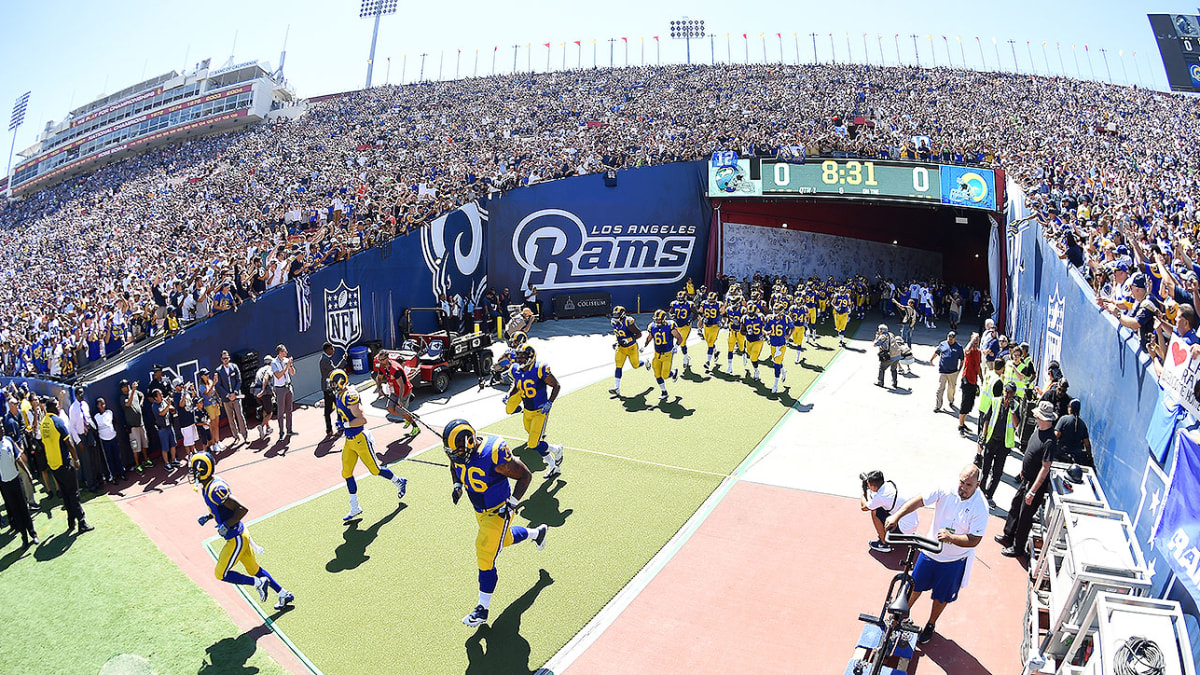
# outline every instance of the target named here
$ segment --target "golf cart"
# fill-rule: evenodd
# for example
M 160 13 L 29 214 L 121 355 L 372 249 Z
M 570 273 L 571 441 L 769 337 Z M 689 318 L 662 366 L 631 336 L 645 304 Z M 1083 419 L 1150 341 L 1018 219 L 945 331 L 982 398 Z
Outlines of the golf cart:
M 411 333 L 398 350 L 381 350 L 385 356 L 398 362 L 403 368 L 414 388 L 430 386 L 439 394 L 444 393 L 449 387 L 452 376 L 458 372 L 470 372 L 479 377 L 489 374 L 492 366 L 492 354 L 489 348 L 494 339 L 490 333 L 483 331 L 463 333 L 443 329 L 429 333 Z M 412 308 L 408 310 L 410 315 L 420 312 L 430 312 L 435 314 L 440 326 L 448 326 L 446 314 L 440 308 Z

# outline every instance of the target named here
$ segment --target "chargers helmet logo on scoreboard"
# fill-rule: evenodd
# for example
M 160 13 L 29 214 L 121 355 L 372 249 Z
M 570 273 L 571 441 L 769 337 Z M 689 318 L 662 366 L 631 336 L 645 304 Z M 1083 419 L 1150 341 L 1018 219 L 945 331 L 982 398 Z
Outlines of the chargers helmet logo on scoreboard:
M 677 283 L 685 277 L 696 245 L 697 226 L 665 223 L 618 223 L 587 226 L 576 214 L 562 209 L 542 209 L 525 216 L 515 228 L 512 240 L 513 259 L 525 270 L 521 286 L 533 285 L 545 290 Z
M 748 191 L 753 191 L 744 189 L 750 187 L 746 175 L 740 168 L 727 166 L 716 168 L 713 173 L 715 183 L 720 191 L 727 193 L 734 193 Z

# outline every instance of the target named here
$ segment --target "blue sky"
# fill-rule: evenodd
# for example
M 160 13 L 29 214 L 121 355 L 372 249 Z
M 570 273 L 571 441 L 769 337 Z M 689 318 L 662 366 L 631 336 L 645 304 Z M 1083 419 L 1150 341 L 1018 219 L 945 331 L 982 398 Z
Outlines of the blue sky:
M 1017 41 L 1017 63 L 1023 73 L 1030 69 L 1030 43 L 1035 71 L 1045 73 L 1044 40 L 1051 73 L 1060 73 L 1057 41 L 1067 75 L 1076 75 L 1073 43 L 1083 77 L 1092 77 L 1083 46 L 1088 44 L 1097 79 L 1107 79 L 1100 49 L 1105 47 L 1114 82 L 1133 81 L 1165 90 L 1166 82 L 1146 13 L 1198 13 L 1197 6 L 1168 1 L 1156 4 L 1111 0 L 1083 2 L 1016 0 L 982 3 L 861 0 L 857 2 L 737 3 L 704 0 L 652 3 L 617 0 L 586 4 L 528 0 L 519 4 L 464 0 L 454 3 L 400 3 L 400 12 L 381 21 L 374 83 L 412 81 L 418 77 L 421 53 L 426 53 L 425 77 L 454 77 L 457 49 L 461 49 L 461 74 L 470 76 L 479 47 L 479 74 L 490 74 L 494 46 L 498 73 L 513 70 L 513 44 L 518 45 L 518 67 L 545 71 L 549 41 L 551 69 L 561 69 L 565 41 L 568 68 L 576 66 L 575 40 L 581 40 L 583 65 L 592 65 L 592 39 L 601 65 L 609 64 L 609 38 L 628 37 L 629 63 L 640 64 L 643 41 L 647 62 L 655 61 L 654 35 L 660 35 L 662 62 L 683 62 L 686 46 L 668 38 L 668 21 L 685 16 L 702 19 L 715 38 L 716 60 L 745 61 L 747 32 L 751 62 L 764 60 L 761 32 L 766 35 L 766 59 L 778 62 L 782 32 L 784 60 L 795 62 L 797 33 L 801 62 L 812 62 L 812 32 L 817 32 L 817 59 L 845 61 L 850 33 L 849 57 L 863 62 L 863 33 L 867 33 L 868 60 L 878 64 L 880 33 L 885 63 L 896 63 L 895 33 L 901 34 L 900 57 L 906 64 L 914 61 L 912 33 L 918 35 L 921 63 L 946 63 L 946 35 L 953 64 L 980 68 L 979 36 L 987 69 L 996 70 L 996 37 L 1003 70 L 1014 68 L 1009 38 Z M 40 3 L 10 1 L 0 12 L 0 114 L 7 121 L 14 99 L 32 89 L 26 124 L 17 133 L 17 150 L 32 143 L 48 120 L 59 120 L 71 109 L 149 77 L 212 57 L 214 65 L 258 59 L 276 65 L 287 32 L 286 74 L 302 97 L 363 87 L 372 23 L 358 17 L 360 0 L 292 0 L 280 3 L 215 0 L 199 3 L 117 0 L 101 3 L 66 0 L 55 5 L 52 16 Z M 710 62 L 710 40 L 692 43 L 692 60 Z M 625 63 L 624 42 L 615 43 L 615 63 Z

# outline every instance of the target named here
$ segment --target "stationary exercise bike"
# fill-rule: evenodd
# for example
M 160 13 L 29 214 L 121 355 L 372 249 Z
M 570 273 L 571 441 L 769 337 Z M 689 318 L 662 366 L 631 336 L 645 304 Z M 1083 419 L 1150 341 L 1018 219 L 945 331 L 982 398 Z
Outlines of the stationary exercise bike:
M 909 598 L 914 582 L 911 573 L 916 560 L 917 552 L 940 553 L 943 547 L 942 542 L 917 535 L 906 535 L 890 531 L 885 534 L 885 543 L 894 546 L 908 546 L 908 551 L 902 571 L 892 578 L 880 615 L 861 613 L 858 619 L 866 623 L 858 642 L 855 655 L 845 671 L 846 675 L 900 675 L 907 672 L 907 667 L 897 667 L 897 661 L 903 661 L 905 666 L 912 655 L 920 628 L 909 620 Z M 891 658 L 891 666 L 884 665 Z

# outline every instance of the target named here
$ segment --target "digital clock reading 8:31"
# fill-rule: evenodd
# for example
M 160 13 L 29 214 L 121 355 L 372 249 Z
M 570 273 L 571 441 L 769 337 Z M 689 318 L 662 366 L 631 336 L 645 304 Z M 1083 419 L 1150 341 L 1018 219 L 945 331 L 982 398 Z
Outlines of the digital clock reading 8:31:
M 764 192 L 787 192 L 805 194 L 859 194 L 901 198 L 940 199 L 940 185 L 936 167 L 925 166 L 878 164 L 871 161 L 846 161 L 826 160 L 818 164 L 800 165 L 778 162 L 771 164 L 769 172 L 764 162 Z

